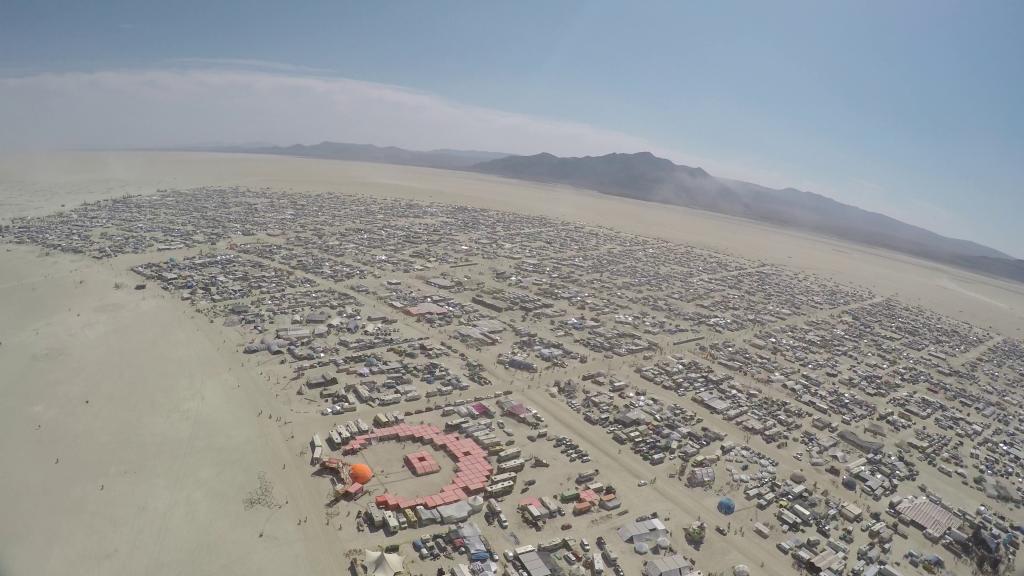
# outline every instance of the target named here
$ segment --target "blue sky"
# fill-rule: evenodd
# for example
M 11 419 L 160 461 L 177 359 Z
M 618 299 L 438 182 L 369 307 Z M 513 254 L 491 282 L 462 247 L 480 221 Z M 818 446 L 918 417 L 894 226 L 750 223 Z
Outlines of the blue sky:
M 513 152 L 597 153 L 648 148 L 682 163 L 701 165 L 716 174 L 818 192 L 955 236 L 973 239 L 1023 257 L 1024 153 L 1024 33 L 1024 2 L 705 2 L 701 3 L 521 2 L 269 3 L 255 2 L 6 2 L 0 19 L 0 77 L 20 81 L 0 85 L 0 120 L 5 112 L 22 131 L 8 130 L 7 148 L 18 147 L 11 134 L 32 141 L 33 147 L 179 144 L 211 140 L 209 114 L 200 100 L 189 100 L 197 75 L 145 76 L 159 71 L 201 70 L 204 102 L 218 97 L 218 83 L 209 74 L 227 74 L 250 89 L 223 92 L 236 124 L 214 122 L 221 142 L 349 140 L 430 148 L 430 125 L 407 121 L 415 130 L 387 123 L 382 102 L 430 115 L 437 106 L 448 123 L 459 114 L 458 128 L 436 136 L 437 147 L 489 148 Z M 87 91 L 104 82 L 121 82 L 122 109 L 133 110 L 141 86 L 160 85 L 159 104 L 175 126 L 133 122 L 111 128 L 112 134 L 96 135 L 85 122 L 64 142 L 59 129 L 44 130 L 16 117 L 70 114 L 103 117 Z M 311 117 L 293 111 L 271 115 L 260 95 L 283 95 L 303 102 Z M 373 108 L 362 114 L 339 115 L 320 126 L 313 114 L 330 105 Z M 508 139 L 483 135 L 489 129 L 511 124 Z M 301 91 L 331 94 L 330 101 L 317 101 Z M 186 129 L 192 117 L 198 126 L 193 135 Z

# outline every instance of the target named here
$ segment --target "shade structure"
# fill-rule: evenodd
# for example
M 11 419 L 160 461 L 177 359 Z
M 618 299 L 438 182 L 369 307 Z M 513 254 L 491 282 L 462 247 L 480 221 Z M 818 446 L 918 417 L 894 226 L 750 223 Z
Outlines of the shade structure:
M 353 464 L 349 471 L 349 475 L 352 481 L 364 485 L 370 481 L 373 477 L 373 471 L 368 465 L 361 463 Z
M 718 501 L 717 509 L 721 514 L 729 515 L 735 512 L 735 503 L 730 497 L 724 497 Z
M 365 550 L 364 559 L 364 565 L 369 576 L 393 576 L 404 571 L 404 558 L 397 554 L 390 554 L 378 551 Z

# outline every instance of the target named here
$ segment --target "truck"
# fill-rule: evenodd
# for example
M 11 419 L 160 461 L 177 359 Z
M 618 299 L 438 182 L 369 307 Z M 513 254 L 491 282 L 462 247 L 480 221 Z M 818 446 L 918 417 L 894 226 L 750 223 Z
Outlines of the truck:
M 605 563 L 609 566 L 616 566 L 618 563 L 618 557 L 610 548 L 606 548 L 602 551 L 601 555 Z
M 399 521 L 394 512 L 389 510 L 383 512 L 383 526 L 386 534 L 390 536 L 398 533 L 400 529 Z

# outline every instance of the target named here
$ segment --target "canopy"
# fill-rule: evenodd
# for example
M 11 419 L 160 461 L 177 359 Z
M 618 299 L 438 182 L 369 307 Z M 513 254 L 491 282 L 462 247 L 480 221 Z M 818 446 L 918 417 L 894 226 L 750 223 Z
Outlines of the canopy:
M 735 512 L 735 503 L 730 497 L 724 497 L 719 500 L 717 507 L 718 511 L 723 514 L 729 515 Z
M 390 554 L 378 551 L 365 550 L 364 564 L 368 575 L 375 576 L 394 576 L 398 573 L 404 572 L 404 558 L 397 554 Z

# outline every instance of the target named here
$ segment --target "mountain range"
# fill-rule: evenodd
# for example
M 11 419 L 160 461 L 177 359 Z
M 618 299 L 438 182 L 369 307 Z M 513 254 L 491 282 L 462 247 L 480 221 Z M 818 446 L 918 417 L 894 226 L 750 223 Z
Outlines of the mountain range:
M 601 156 L 560 157 L 547 153 L 525 156 L 510 155 L 493 152 L 451 150 L 414 151 L 393 147 L 327 142 L 314 145 L 255 147 L 222 147 L 219 152 L 240 152 L 385 163 L 468 171 L 537 182 L 568 185 L 626 198 L 676 205 L 759 221 L 895 251 L 997 277 L 1024 282 L 1024 262 L 992 248 L 971 241 L 947 237 L 884 215 L 839 202 L 825 196 L 792 188 L 775 189 L 751 183 L 716 177 L 702 169 L 677 164 L 649 153 L 614 153 Z
M 510 178 L 575 186 L 617 196 L 682 206 L 769 223 L 794 229 L 808 231 L 862 244 L 884 248 L 990 275 L 1024 282 L 1024 260 L 1015 259 L 1000 251 L 971 241 L 947 237 L 884 215 L 845 204 L 824 196 L 791 188 L 775 189 L 746 182 L 714 177 L 702 169 L 679 165 L 647 152 L 631 154 L 614 153 L 602 156 L 564 158 L 545 153 L 529 156 L 509 156 L 480 163 L 469 170 Z
M 277 146 L 245 146 L 219 147 L 215 151 L 226 152 L 268 154 L 311 158 L 344 160 L 417 166 L 444 169 L 467 169 L 479 163 L 508 156 L 508 154 L 482 151 L 470 151 L 443 149 L 427 151 L 414 151 L 391 146 L 383 147 L 373 145 L 331 142 L 326 141 L 318 144 L 310 145 L 297 144 L 285 147 Z

